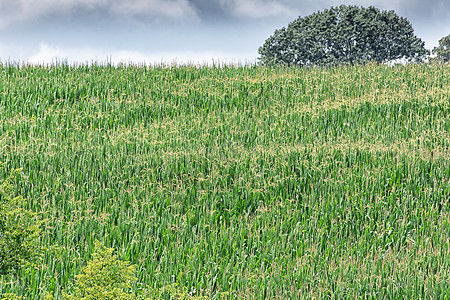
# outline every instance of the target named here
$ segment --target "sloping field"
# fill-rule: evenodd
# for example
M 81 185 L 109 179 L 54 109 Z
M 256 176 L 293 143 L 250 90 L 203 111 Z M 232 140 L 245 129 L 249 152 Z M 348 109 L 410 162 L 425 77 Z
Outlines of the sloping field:
M 119 257 L 136 265 L 138 282 L 133 287 L 137 293 L 175 283 L 190 291 L 213 298 L 220 292 L 229 292 L 228 299 L 369 298 L 441 298 L 450 294 L 450 66 L 412 65 L 392 67 L 374 65 L 320 69 L 245 67 L 213 67 L 67 66 L 0 66 L 0 161 L 6 164 L 0 175 L 5 178 L 11 169 L 22 168 L 23 178 L 16 181 L 17 193 L 27 199 L 27 206 L 45 220 L 40 242 L 48 251 L 39 267 L 22 271 L 18 280 L 2 277 L 0 293 L 14 292 L 28 299 L 42 299 L 47 292 L 59 298 L 90 258 L 96 239 L 115 250 Z

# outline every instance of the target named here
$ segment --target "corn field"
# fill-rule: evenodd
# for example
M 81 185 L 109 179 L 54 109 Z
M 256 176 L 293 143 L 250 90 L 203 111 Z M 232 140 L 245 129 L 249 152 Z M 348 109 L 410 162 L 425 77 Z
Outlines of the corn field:
M 16 180 L 16 192 L 27 200 L 26 206 L 44 221 L 39 243 L 47 251 L 36 267 L 22 270 L 18 277 L 0 277 L 0 293 L 15 293 L 29 299 L 44 299 L 48 293 L 60 298 L 64 290 L 69 292 L 75 276 L 91 257 L 95 240 L 115 249 L 119 258 L 136 265 L 137 282 L 132 286 L 136 293 L 174 283 L 187 288 L 191 295 L 203 295 L 213 299 L 225 291 L 230 299 L 358 299 L 434 299 L 450 297 L 450 67 L 422 64 L 389 67 L 381 65 L 323 68 L 293 68 L 250 66 L 163 66 L 59 65 L 43 66 L 0 64 L 0 161 L 6 164 L 0 175 L 3 179 L 11 169 L 22 168 L 22 176 Z

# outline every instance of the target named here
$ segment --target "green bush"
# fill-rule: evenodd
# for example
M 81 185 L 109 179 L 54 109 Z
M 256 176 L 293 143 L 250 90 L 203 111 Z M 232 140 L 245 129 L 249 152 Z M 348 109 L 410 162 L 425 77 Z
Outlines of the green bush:
M 130 291 L 132 286 L 137 280 L 134 274 L 135 270 L 135 265 L 129 265 L 129 262 L 118 260 L 117 256 L 113 254 L 114 249 L 105 247 L 99 241 L 95 241 L 95 246 L 92 260 L 82 269 L 80 274 L 76 276 L 73 294 L 63 293 L 63 299 L 92 300 L 100 300 L 113 299 L 117 300 L 136 299 L 162 299 L 168 295 L 170 299 L 187 300 L 189 299 L 194 300 L 207 299 L 206 297 L 198 296 L 191 296 L 188 292 L 186 287 L 179 288 L 177 284 L 168 285 L 160 289 L 151 289 L 142 295 L 137 295 Z
M 73 293 L 71 295 L 63 294 L 63 299 L 95 300 L 110 299 L 136 299 L 135 293 L 127 292 L 131 288 L 131 284 L 137 280 L 134 275 L 135 267 L 127 262 L 118 260 L 112 248 L 108 248 L 102 245 L 99 241 L 95 241 L 95 247 L 92 260 L 82 269 L 80 274 L 76 276 L 76 279 Z
M 21 169 L 12 169 L 8 177 L 0 182 L 0 275 L 7 275 L 16 272 L 25 266 L 29 265 L 39 254 L 37 242 L 39 235 L 41 222 L 39 222 L 36 214 L 24 208 L 25 201 L 22 196 L 14 196 L 14 187 L 12 183 L 21 173 Z M 4 164 L 0 164 L 0 170 L 4 169 Z

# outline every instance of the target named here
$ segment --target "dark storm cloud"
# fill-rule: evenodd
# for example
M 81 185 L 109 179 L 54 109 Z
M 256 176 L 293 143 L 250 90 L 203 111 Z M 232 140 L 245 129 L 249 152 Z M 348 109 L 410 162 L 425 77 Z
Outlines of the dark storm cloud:
M 338 6 L 342 4 L 348 5 L 369 6 L 374 6 L 382 10 L 395 10 L 399 15 L 406 14 L 412 17 L 427 19 L 434 16 L 450 16 L 450 1 L 446 0 L 430 0 L 426 1 L 420 0 L 374 0 L 370 1 L 364 0 L 346 0 L 348 1 L 330 0 L 302 1 L 294 0 L 189 0 L 192 6 L 196 8 L 200 16 L 210 18 L 220 18 L 226 16 L 240 16 L 254 17 L 259 16 L 272 17 L 278 15 L 291 16 L 295 14 L 304 16 L 333 6 Z
M 222 20 L 227 17 L 226 16 L 226 15 L 219 2 L 220 1 L 200 0 L 190 0 L 191 5 L 197 10 L 198 14 L 201 19 L 210 21 L 211 20 Z
M 13 0 L 0 0 L 0 28 L 17 23 L 27 22 L 31 20 L 47 19 L 52 17 L 65 16 L 69 17 L 100 16 L 107 16 L 115 18 L 144 20 L 148 22 L 161 21 L 181 21 L 193 23 L 203 20 L 208 20 L 228 18 L 242 18 L 257 19 L 281 16 L 293 16 L 293 11 L 291 7 L 278 0 L 153 0 Z
M 15 23 L 20 23 L 42 19 L 47 19 L 56 16 L 66 16 L 76 18 L 78 13 L 97 15 L 107 15 L 114 18 L 130 19 L 137 18 L 144 18 L 151 21 L 166 20 L 177 20 L 193 22 L 199 21 L 196 11 L 188 0 L 13 0 L 0 0 L 0 27 L 6 27 Z
M 296 0 L 189 0 L 192 6 L 198 11 L 201 18 L 211 20 L 224 18 L 249 22 L 264 21 L 268 24 L 274 24 L 274 29 L 285 26 L 299 16 L 304 16 L 335 6 L 341 5 L 374 6 L 382 10 L 394 10 L 399 16 L 407 18 L 411 22 L 416 33 L 420 37 L 427 37 L 427 46 L 431 48 L 436 45 L 438 39 L 450 33 L 450 1 L 445 0 L 334 0 L 300 1 Z
M 370 1 L 364 0 L 350 0 L 346 1 L 328 0 L 305 1 L 291 0 L 13 0 L 0 0 L 0 26 L 4 27 L 11 24 L 35 19 L 46 18 L 50 16 L 70 16 L 74 17 L 93 16 L 108 16 L 114 18 L 144 20 L 149 22 L 166 20 L 192 22 L 233 19 L 243 19 L 248 20 L 276 18 L 290 20 L 300 15 L 304 16 L 323 9 L 343 4 L 368 6 L 372 5 L 384 10 L 395 10 L 398 14 L 423 20 L 439 17 L 439 18 L 450 17 L 450 0 L 374 0 Z

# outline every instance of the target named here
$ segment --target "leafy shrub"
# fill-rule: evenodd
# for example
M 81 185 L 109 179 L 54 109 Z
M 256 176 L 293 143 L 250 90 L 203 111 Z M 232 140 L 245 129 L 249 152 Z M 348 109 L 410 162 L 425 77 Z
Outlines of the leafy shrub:
M 16 177 L 20 177 L 21 169 L 14 169 L 10 171 L 8 178 L 0 182 L 0 275 L 5 275 L 15 273 L 22 268 L 30 264 L 39 254 L 37 242 L 39 235 L 41 222 L 39 222 L 36 214 L 24 208 L 25 201 L 22 196 L 14 196 L 14 187 L 12 183 Z M 0 170 L 4 168 L 4 164 L 0 164 Z
M 63 299 L 95 300 L 112 299 L 136 299 L 135 293 L 127 292 L 131 287 L 131 284 L 137 280 L 134 275 L 135 267 L 127 262 L 118 260 L 112 248 L 108 248 L 102 245 L 99 241 L 95 241 L 95 247 L 92 260 L 82 269 L 80 274 L 76 276 L 74 291 L 72 295 L 63 294 Z
M 201 296 L 191 296 L 186 287 L 180 288 L 176 284 L 167 285 L 160 289 L 151 289 L 142 295 L 137 295 L 130 291 L 132 286 L 137 280 L 134 274 L 135 270 L 135 265 L 129 265 L 129 262 L 118 260 L 116 255 L 113 254 L 114 249 L 105 247 L 99 241 L 95 241 L 95 247 L 92 260 L 82 269 L 80 274 L 76 276 L 73 294 L 63 293 L 63 299 L 92 300 L 100 300 L 113 299 L 117 300 L 140 299 L 164 299 L 167 295 L 170 299 L 185 300 L 200 300 L 208 298 Z

